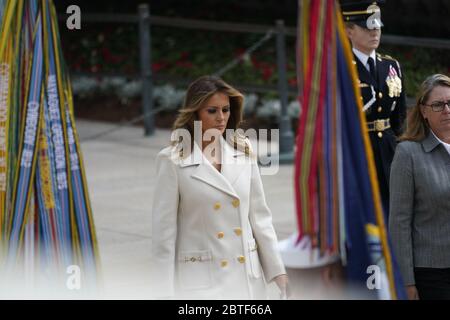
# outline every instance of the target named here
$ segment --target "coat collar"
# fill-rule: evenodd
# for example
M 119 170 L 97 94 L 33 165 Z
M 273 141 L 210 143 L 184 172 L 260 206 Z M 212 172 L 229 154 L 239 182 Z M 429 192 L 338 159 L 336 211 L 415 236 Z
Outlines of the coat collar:
M 226 193 L 235 198 L 239 198 L 233 186 L 237 179 L 245 168 L 246 161 L 242 162 L 241 166 L 240 158 L 245 155 L 245 153 L 235 149 L 227 143 L 225 139 L 221 138 L 222 164 L 221 173 L 207 160 L 198 144 L 194 142 L 193 149 L 189 156 L 181 160 L 179 164 L 181 168 L 197 165 L 197 168 L 192 172 L 191 177 L 192 177 L 208 184 Z
M 430 152 L 436 148 L 440 143 L 433 133 L 430 131 L 429 130 L 427 137 L 422 141 L 422 145 L 424 149 L 425 152 Z
M 377 65 L 377 59 L 376 61 L 377 56 L 374 50 L 370 55 L 367 55 L 364 53 L 355 48 L 352 48 L 355 58 L 356 56 L 361 62 L 365 67 L 370 56 L 373 60 L 374 58 L 374 63 L 376 67 Z
M 183 168 L 188 166 L 197 165 L 201 164 L 203 161 L 203 156 L 200 148 L 196 142 L 193 143 L 193 148 L 189 155 L 186 157 L 181 159 L 179 163 L 179 166 Z
M 391 65 L 389 62 L 382 63 L 381 55 L 377 54 L 377 59 L 379 63 L 377 63 L 378 83 L 378 87 L 379 87 L 381 91 L 386 82 L 386 79 L 389 73 L 389 69 Z

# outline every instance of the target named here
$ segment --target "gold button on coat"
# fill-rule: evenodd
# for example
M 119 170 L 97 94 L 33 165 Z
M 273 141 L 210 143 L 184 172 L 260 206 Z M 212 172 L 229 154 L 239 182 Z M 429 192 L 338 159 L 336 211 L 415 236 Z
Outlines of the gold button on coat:
M 241 263 L 245 263 L 245 257 L 241 255 L 242 256 L 240 256 L 236 259 Z
M 382 138 L 383 134 L 382 132 L 378 132 L 378 137 L 381 138 Z
M 383 96 L 382 92 L 381 91 L 380 93 L 379 91 L 378 96 L 381 100 Z
M 234 199 L 232 202 L 233 207 L 237 208 L 240 204 L 240 203 L 239 199 Z
M 382 108 L 380 105 L 377 110 L 379 113 L 382 112 Z
M 219 232 L 217 235 L 218 238 L 220 239 L 224 237 L 224 232 Z
M 214 209 L 217 210 L 219 210 L 221 208 L 221 204 L 218 202 L 217 201 L 214 205 Z
M 235 228 L 234 231 L 237 236 L 240 236 L 242 233 L 242 229 L 240 228 Z
M 223 268 L 227 266 L 228 265 L 228 261 L 224 259 L 224 260 L 221 261 L 221 267 Z

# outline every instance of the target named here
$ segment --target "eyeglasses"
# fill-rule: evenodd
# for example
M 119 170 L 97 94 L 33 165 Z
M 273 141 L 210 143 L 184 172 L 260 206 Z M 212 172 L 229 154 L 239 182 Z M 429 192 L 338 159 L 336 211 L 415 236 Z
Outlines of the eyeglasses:
M 441 101 L 433 102 L 433 103 L 429 105 L 427 104 L 423 104 L 422 102 L 422 105 L 431 107 L 434 112 L 441 112 L 444 110 L 445 106 L 448 106 L 450 109 L 450 100 L 446 100 L 448 101 Z

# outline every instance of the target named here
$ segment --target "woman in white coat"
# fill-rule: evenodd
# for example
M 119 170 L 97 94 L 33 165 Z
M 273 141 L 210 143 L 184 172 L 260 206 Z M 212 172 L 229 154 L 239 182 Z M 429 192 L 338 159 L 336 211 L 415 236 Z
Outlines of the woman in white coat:
M 271 213 L 266 203 L 259 170 L 248 141 L 235 133 L 231 135 L 224 129 L 237 129 L 242 119 L 243 95 L 219 78 L 204 75 L 189 86 L 183 106 L 174 125 L 175 132 L 183 137 L 182 141 L 175 142 L 157 155 L 156 191 L 154 196 L 152 216 L 152 290 L 156 298 L 203 299 L 267 299 L 266 284 L 274 280 L 285 296 L 288 279 L 277 248 L 277 239 L 272 223 Z

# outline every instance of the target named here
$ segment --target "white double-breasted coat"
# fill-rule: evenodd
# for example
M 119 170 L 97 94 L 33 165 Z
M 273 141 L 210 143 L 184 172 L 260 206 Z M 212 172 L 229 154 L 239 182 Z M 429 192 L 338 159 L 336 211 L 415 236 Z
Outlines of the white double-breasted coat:
M 271 281 L 275 276 L 286 273 L 277 246 L 277 239 L 272 223 L 272 216 L 266 202 L 259 170 L 256 161 L 244 153 L 235 149 L 222 138 L 222 164 L 220 172 L 207 160 L 196 142 L 190 155 L 184 158 L 180 158 L 174 147 L 167 147 L 158 154 L 156 185 L 153 203 L 152 218 L 152 290 L 156 297 L 173 297 L 183 299 L 266 299 L 266 283 Z

